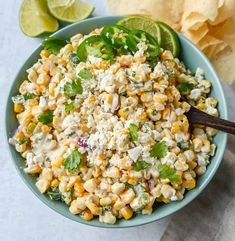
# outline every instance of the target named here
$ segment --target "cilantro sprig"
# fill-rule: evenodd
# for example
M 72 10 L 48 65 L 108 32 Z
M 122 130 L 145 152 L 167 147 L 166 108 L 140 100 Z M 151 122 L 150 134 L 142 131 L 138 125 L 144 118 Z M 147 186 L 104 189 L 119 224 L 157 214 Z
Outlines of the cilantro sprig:
M 137 134 L 138 128 L 135 124 L 131 123 L 129 126 L 129 131 L 131 138 L 133 141 L 137 141 L 138 139 L 138 132 Z
M 82 164 L 82 156 L 80 152 L 76 149 L 65 159 L 64 159 L 63 163 L 65 167 L 65 169 L 66 169 L 71 173 L 77 173 L 79 170 Z
M 93 76 L 89 69 L 85 68 L 81 70 L 78 75 L 83 79 L 88 80 L 89 80 L 93 78 Z
M 75 103 L 73 100 L 71 103 L 66 105 L 65 108 L 65 112 L 68 112 L 74 109 L 75 107 Z
M 167 147 L 166 141 L 160 141 L 162 142 L 155 143 L 152 148 L 150 152 L 151 157 L 153 157 L 162 158 L 166 156 L 168 148 Z
M 183 93 L 187 93 L 187 92 L 192 90 L 194 88 L 194 84 L 190 83 L 180 83 L 178 86 L 179 91 Z
M 61 51 L 59 50 L 64 47 L 68 42 L 66 40 L 54 37 L 46 37 L 42 43 L 43 47 L 49 51 L 49 53 L 53 54 L 57 54 Z
M 134 165 L 133 167 L 135 171 L 138 171 L 146 169 L 150 167 L 151 165 L 151 164 L 145 161 L 137 161 Z
M 50 124 L 53 120 L 53 112 L 50 110 L 48 110 L 44 112 L 40 115 L 39 114 L 38 121 L 40 122 L 47 125 L 48 124 Z
M 159 177 L 164 179 L 167 178 L 171 181 L 169 182 L 175 183 L 179 182 L 180 178 L 179 174 L 176 173 L 176 170 L 170 167 L 166 164 L 160 164 L 158 167 L 160 175 L 159 176 Z
M 78 94 L 82 94 L 83 90 L 82 86 L 81 81 L 80 79 L 75 79 L 77 80 L 73 80 L 70 84 L 70 82 L 67 82 L 64 86 L 64 92 L 67 96 L 72 97 L 77 95 Z

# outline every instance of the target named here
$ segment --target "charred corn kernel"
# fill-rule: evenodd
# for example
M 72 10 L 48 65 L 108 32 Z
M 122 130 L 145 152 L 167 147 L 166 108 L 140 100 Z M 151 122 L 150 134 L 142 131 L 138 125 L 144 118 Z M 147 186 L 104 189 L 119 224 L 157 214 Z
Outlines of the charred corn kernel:
M 82 194 L 84 191 L 85 190 L 82 183 L 80 183 L 76 182 L 74 185 L 74 189 L 75 193 L 80 194 Z
M 174 135 L 175 134 L 179 132 L 180 131 L 180 127 L 178 122 L 175 122 L 172 124 L 171 131 Z
M 195 188 L 196 184 L 196 183 L 195 179 L 190 179 L 192 180 L 185 180 L 183 183 L 183 187 L 185 187 L 185 188 L 190 190 L 191 189 Z
M 113 104 L 112 103 L 113 98 L 111 94 L 107 94 L 106 98 L 106 102 L 109 104 Z
M 40 52 L 41 59 L 42 58 L 48 58 L 49 56 L 50 55 L 48 50 L 44 49 Z
M 82 218 L 84 220 L 89 221 L 93 219 L 93 215 L 89 209 L 85 209 L 85 210 L 81 212 L 79 216 L 81 217 L 79 218 Z
M 80 170 L 82 174 L 86 174 L 88 170 L 89 169 L 85 166 L 84 166 L 80 168 Z
M 135 197 L 135 191 L 134 193 L 133 189 L 129 188 L 131 189 L 129 189 L 125 191 L 121 194 L 120 195 L 122 202 L 124 202 L 126 204 L 132 203 L 131 202 Z
M 91 102 L 94 102 L 96 99 L 97 98 L 93 95 L 92 94 L 89 98 L 90 103 Z
M 16 138 L 19 140 L 23 140 L 25 137 L 23 132 L 21 131 L 16 134 Z
M 49 86 L 49 96 L 54 96 L 54 90 L 56 86 L 56 83 L 50 83 Z
M 58 179 L 55 179 L 52 181 L 50 186 L 54 188 L 57 188 L 59 186 L 59 182 Z
M 86 205 L 89 210 L 90 210 L 93 215 L 99 215 L 100 213 L 100 207 L 99 207 L 95 204 L 91 202 L 86 202 Z
M 112 199 L 109 197 L 103 197 L 105 198 L 101 198 L 100 201 L 100 205 L 102 206 L 106 206 L 111 204 L 112 203 Z
M 142 102 L 151 102 L 153 99 L 153 93 L 151 92 L 145 92 L 141 94 L 141 98 L 140 96 Z
M 58 59 L 57 63 L 62 65 L 66 65 L 66 61 L 64 59 L 60 58 L 61 59 Z
M 88 132 L 90 130 L 88 126 L 86 124 L 82 124 L 84 125 L 81 125 L 81 130 L 84 132 Z
M 58 168 L 62 166 L 63 162 L 63 157 L 60 157 L 56 158 L 57 159 L 51 161 L 52 168 L 53 167 L 58 167 Z
M 130 219 L 133 215 L 133 210 L 129 207 L 127 206 L 123 208 L 120 210 L 121 215 L 127 220 Z
M 51 129 L 50 127 L 46 125 L 42 125 L 41 130 L 43 133 L 48 133 L 52 130 Z
M 125 119 L 127 119 L 128 115 L 128 113 L 123 111 L 123 108 L 118 111 L 119 116 Z
M 108 66 L 108 61 L 104 60 L 102 60 L 100 66 L 100 68 L 106 70 L 104 69 L 108 69 L 109 65 Z
M 23 111 L 24 109 L 24 108 L 22 104 L 14 103 L 14 111 L 15 113 L 19 113 Z

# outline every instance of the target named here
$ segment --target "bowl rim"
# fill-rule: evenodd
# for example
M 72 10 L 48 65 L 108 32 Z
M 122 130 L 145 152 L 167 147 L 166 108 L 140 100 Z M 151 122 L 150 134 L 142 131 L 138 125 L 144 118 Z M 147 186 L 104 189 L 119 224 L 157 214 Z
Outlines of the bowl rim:
M 199 196 L 209 183 L 214 176 L 217 170 L 221 163 L 227 143 L 228 135 L 227 133 L 224 133 L 223 138 L 221 138 L 220 150 L 219 156 L 217 156 L 217 160 L 214 165 L 213 168 L 201 185 L 197 192 L 193 192 L 188 199 L 186 203 L 183 203 L 182 200 L 177 203 L 178 204 L 173 210 L 169 211 L 164 215 L 158 217 L 154 217 L 150 220 L 145 221 L 135 224 L 131 224 L 127 221 L 123 224 L 118 226 L 97 222 L 97 223 L 85 221 L 83 219 L 77 218 L 77 215 L 70 216 L 66 213 L 62 211 L 52 204 L 53 200 L 49 201 L 43 198 L 41 193 L 35 191 L 35 190 L 28 182 L 20 172 L 20 167 L 16 163 L 16 161 L 10 148 L 9 140 L 9 133 L 7 132 L 8 126 L 7 122 L 8 110 L 9 110 L 8 103 L 11 102 L 11 98 L 10 94 L 14 88 L 14 86 L 22 69 L 28 60 L 35 55 L 35 54 L 42 46 L 41 42 L 31 53 L 26 59 L 21 66 L 17 72 L 8 90 L 8 97 L 6 101 L 5 114 L 5 126 L 4 130 L 6 138 L 5 139 L 8 148 L 8 153 L 10 153 L 11 159 L 16 170 L 23 181 L 26 185 L 38 199 L 51 209 L 56 212 L 67 218 L 76 222 L 94 227 L 105 228 L 126 228 L 135 227 L 151 223 L 160 220 L 173 214 L 185 207 L 192 202 L 195 198 Z M 222 99 L 220 100 L 223 104 L 224 119 L 228 119 L 228 114 L 226 98 L 225 99 L 224 91 L 217 73 L 209 60 L 206 55 L 189 40 L 180 33 L 176 33 L 196 51 L 200 58 L 204 59 L 212 74 L 215 81 L 219 88 Z M 93 22 L 97 20 L 105 20 L 109 21 L 112 19 L 126 17 L 121 15 L 117 16 L 101 16 L 89 18 L 69 25 L 57 31 L 49 36 L 56 36 L 70 28 L 72 28 L 85 22 Z

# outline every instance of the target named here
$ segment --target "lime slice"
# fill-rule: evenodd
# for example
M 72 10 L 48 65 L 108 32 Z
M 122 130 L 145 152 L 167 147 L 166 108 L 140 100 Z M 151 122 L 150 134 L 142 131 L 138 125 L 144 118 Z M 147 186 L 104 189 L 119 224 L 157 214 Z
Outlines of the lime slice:
M 53 17 L 49 14 L 49 10 L 48 9 L 46 0 L 24 0 L 21 6 L 19 14 L 19 22 L 21 29 L 26 35 L 34 37 L 39 35 L 45 32 L 53 32 L 57 30 L 59 26 L 58 21 Z
M 161 30 L 161 46 L 163 49 L 170 50 L 172 53 L 174 57 L 179 57 L 180 53 L 180 45 L 178 37 L 176 33 L 171 27 L 164 23 L 159 21 L 157 21 L 157 23 L 159 26 Z
M 144 15 L 130 15 L 120 20 L 117 24 L 124 26 L 130 29 L 136 29 L 143 30 L 147 32 L 157 39 L 158 43 L 161 44 L 161 39 L 160 28 L 156 22 L 150 18 Z
M 79 0 L 48 0 L 48 6 L 50 11 L 53 16 L 62 21 L 69 22 L 76 22 L 76 21 L 84 19 L 90 16 L 94 10 L 94 7 L 91 5 L 83 2 Z

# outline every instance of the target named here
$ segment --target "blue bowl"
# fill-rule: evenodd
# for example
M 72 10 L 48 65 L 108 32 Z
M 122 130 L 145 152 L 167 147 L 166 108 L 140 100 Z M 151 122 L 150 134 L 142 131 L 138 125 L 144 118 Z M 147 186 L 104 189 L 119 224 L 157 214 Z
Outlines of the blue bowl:
M 15 150 L 13 146 L 9 145 L 9 149 L 11 154 L 12 159 L 17 170 L 25 183 L 37 197 L 49 207 L 57 212 L 70 219 L 88 225 L 100 227 L 118 228 L 131 227 L 146 224 L 158 220 L 176 212 L 187 205 L 201 193 L 215 174 L 219 166 L 223 156 L 227 140 L 227 134 L 222 132 L 218 132 L 214 139 L 214 142 L 217 146 L 217 150 L 215 156 L 211 159 L 211 163 L 208 165 L 206 173 L 202 176 L 198 177 L 197 186 L 196 188 L 186 193 L 183 200 L 166 204 L 155 204 L 153 213 L 150 215 L 144 215 L 138 214 L 130 220 L 119 220 L 115 225 L 111 225 L 100 223 L 97 218 L 89 222 L 81 219 L 77 216 L 70 213 L 68 207 L 65 203 L 50 200 L 48 196 L 40 193 L 35 185 L 36 178 L 24 173 L 23 168 L 25 167 L 24 160 Z M 225 98 L 220 81 L 213 67 L 205 55 L 193 44 L 187 39 L 180 34 L 178 34 L 182 49 L 182 53 L 181 58 L 189 69 L 193 72 L 199 67 L 205 71 L 206 78 L 212 81 L 213 87 L 211 94 L 214 97 L 219 100 L 219 111 L 222 118 L 227 119 L 227 107 Z M 7 102 L 5 120 L 6 128 L 6 139 L 10 138 L 14 133 L 18 125 L 13 110 L 13 104 L 11 100 L 11 97 L 17 94 L 19 87 L 23 80 L 27 78 L 26 70 L 32 66 L 39 59 L 39 54 L 42 49 L 42 45 L 40 45 L 25 62 L 17 74 L 11 88 Z M 85 20 L 68 26 L 53 34 L 53 36 L 59 37 L 67 39 L 78 33 L 87 34 L 96 28 L 99 28 L 105 25 L 112 25 L 123 17 L 118 16 L 111 16 L 107 17 L 98 17 Z

